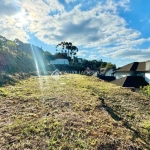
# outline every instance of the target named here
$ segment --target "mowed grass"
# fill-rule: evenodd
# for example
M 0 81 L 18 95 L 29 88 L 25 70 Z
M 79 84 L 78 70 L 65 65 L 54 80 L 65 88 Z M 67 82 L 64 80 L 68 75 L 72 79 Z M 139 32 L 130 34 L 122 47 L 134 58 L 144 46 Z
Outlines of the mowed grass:
M 150 100 L 144 96 L 137 93 L 134 93 L 129 90 L 121 88 L 112 84 L 105 82 L 93 77 L 78 75 L 61 75 L 58 81 L 51 76 L 33 77 L 21 81 L 15 85 L 6 86 L 0 88 L 0 150 L 15 150 L 13 149 L 21 150 L 25 149 L 28 150 L 78 150 L 82 149 L 87 150 L 136 150 L 150 149 Z

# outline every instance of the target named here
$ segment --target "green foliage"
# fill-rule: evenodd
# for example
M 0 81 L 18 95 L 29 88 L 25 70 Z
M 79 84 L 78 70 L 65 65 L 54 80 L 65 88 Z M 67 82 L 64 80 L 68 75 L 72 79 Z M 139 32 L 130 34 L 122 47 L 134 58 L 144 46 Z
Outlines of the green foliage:
M 116 65 L 111 63 L 112 62 L 108 62 L 106 66 L 104 67 L 109 68 L 116 69 Z
M 59 43 L 56 47 L 56 52 L 59 50 L 57 49 L 59 46 L 63 49 L 61 49 L 61 53 L 67 53 L 69 58 L 70 56 L 72 59 L 72 56 L 75 56 L 78 51 L 78 48 L 75 46 L 70 42 L 63 42 Z
M 11 49 L 16 49 L 16 45 L 17 46 L 15 42 L 8 40 L 7 42 L 7 46 Z
M 84 67 L 84 70 L 88 67 L 93 70 L 98 70 L 100 68 L 106 68 L 104 67 L 109 68 L 115 69 L 116 67 L 116 65 L 109 62 L 107 63 L 108 62 L 104 62 L 101 60 L 88 60 L 84 59 L 82 63 L 83 64 L 79 64 Z
M 39 66 L 39 70 L 40 69 L 44 66 L 41 65 L 47 64 L 47 57 L 50 56 L 50 53 L 46 52 L 44 56 L 43 54 L 43 50 L 42 49 L 37 47 L 38 46 L 31 45 L 27 43 L 24 43 L 20 41 L 19 45 L 16 45 L 16 43 L 12 41 L 5 39 L 4 41 L 0 40 L 0 73 L 4 72 L 7 74 L 11 74 L 18 73 L 22 72 L 27 73 L 31 72 L 36 71 L 35 62 L 34 58 L 36 58 L 36 62 Z M 33 55 L 34 52 L 34 57 Z M 4 40 L 4 37 L 3 38 Z
M 140 93 L 141 93 L 149 97 L 150 97 L 150 83 L 149 85 L 142 87 L 140 87 Z
M 12 51 L 8 50 L 10 49 L 5 49 L 5 51 L 0 51 L 0 71 L 3 72 L 11 74 L 13 73 L 26 72 L 34 71 L 35 69 L 34 62 L 32 58 L 28 55 L 25 53 L 18 52 Z

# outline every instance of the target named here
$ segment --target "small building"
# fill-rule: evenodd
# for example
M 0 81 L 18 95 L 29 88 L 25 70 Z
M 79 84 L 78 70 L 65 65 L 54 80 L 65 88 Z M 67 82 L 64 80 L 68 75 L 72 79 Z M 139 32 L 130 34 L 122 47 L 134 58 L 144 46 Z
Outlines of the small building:
M 57 65 L 55 64 L 64 65 L 69 65 L 69 63 L 68 59 L 54 59 L 56 60 L 52 60 L 51 59 L 50 64 Z
M 50 62 L 51 65 L 69 65 L 69 56 L 68 58 L 67 53 L 59 53 L 54 55 L 53 54 L 53 58 Z

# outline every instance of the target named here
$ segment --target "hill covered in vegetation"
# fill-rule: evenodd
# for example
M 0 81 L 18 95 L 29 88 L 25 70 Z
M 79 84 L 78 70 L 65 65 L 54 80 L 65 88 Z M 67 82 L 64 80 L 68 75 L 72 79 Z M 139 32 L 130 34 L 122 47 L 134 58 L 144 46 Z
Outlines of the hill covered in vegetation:
M 44 51 L 36 46 L 32 45 L 28 43 L 24 43 L 16 39 L 13 41 L 11 41 L 7 39 L 4 37 L 0 36 L 0 73 L 4 72 L 7 73 L 11 74 L 15 73 L 26 72 L 36 71 L 35 62 L 35 58 L 37 59 L 43 60 L 44 62 L 44 56 L 43 58 L 44 52 Z M 40 64 L 39 61 L 40 60 L 37 60 L 37 63 Z
M 9 40 L 2 36 L 0 36 L 0 73 L 4 72 L 8 74 L 18 73 L 22 72 L 27 73 L 35 71 L 37 71 L 37 69 L 42 72 L 45 70 L 46 71 L 54 71 L 55 69 L 64 70 L 62 71 L 72 70 L 83 71 L 88 67 L 93 70 L 97 70 L 97 69 L 105 67 L 110 68 L 116 68 L 116 66 L 115 65 L 110 63 L 111 62 L 104 62 L 101 60 L 89 60 L 83 59 L 82 63 L 78 63 L 78 60 L 76 56 L 73 62 L 72 60 L 72 63 L 70 59 L 70 65 L 68 66 L 59 65 L 55 66 L 53 65 L 49 65 L 51 60 L 55 59 L 55 55 L 52 55 L 50 52 L 42 50 L 43 49 L 29 43 L 24 43 L 18 39 L 16 39 L 13 41 Z M 57 57 L 58 55 L 60 53 L 57 53 Z M 60 55 L 61 57 L 61 52 Z
M 0 88 L 0 113 L 1 117 L 0 128 L 0 149 L 4 150 L 8 149 L 13 150 L 18 149 L 68 150 L 82 149 L 91 150 L 150 150 L 150 99 L 140 94 L 131 92 L 130 90 L 121 88 L 93 77 L 78 75 L 68 75 L 62 75 L 57 77 L 53 76 L 32 77 L 21 81 L 14 86 L 11 85 Z

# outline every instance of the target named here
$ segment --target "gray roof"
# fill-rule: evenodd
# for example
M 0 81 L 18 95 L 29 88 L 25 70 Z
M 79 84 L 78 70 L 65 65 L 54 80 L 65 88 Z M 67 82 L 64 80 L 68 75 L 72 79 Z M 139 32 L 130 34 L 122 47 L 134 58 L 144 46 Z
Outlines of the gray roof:
M 129 64 L 128 64 L 118 69 L 116 69 L 116 72 L 123 72 L 136 71 L 144 72 L 147 71 L 146 68 L 146 62 L 134 62 Z

